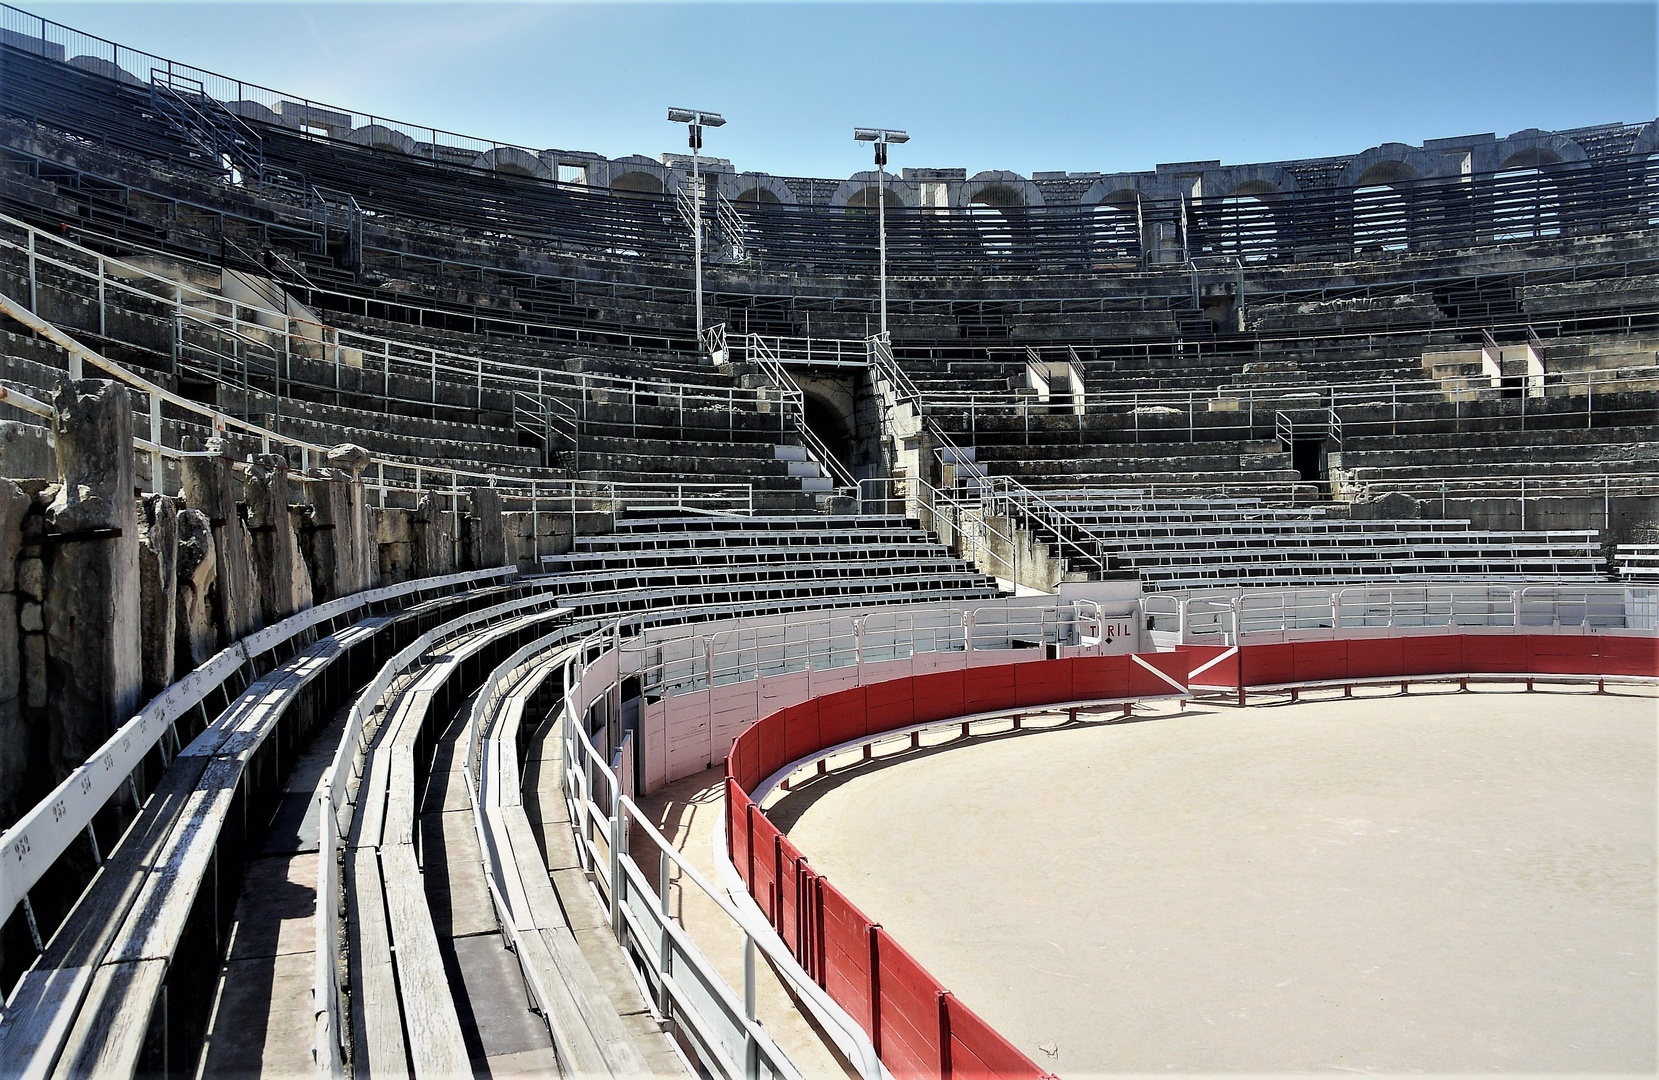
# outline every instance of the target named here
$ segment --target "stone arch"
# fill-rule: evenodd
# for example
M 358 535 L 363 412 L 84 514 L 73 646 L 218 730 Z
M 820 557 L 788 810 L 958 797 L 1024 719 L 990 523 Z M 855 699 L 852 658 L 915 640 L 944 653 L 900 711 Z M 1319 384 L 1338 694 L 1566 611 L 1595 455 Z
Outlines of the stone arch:
M 1219 201 L 1218 213 L 1211 213 L 1207 206 L 1203 226 L 1208 245 L 1219 254 L 1237 257 L 1246 261 L 1264 261 L 1280 254 L 1280 224 L 1279 203 L 1285 193 L 1269 179 L 1257 177 L 1237 182 Z
M 870 475 L 870 463 L 879 461 L 879 425 L 874 433 L 860 428 L 858 413 L 858 397 L 855 378 L 797 371 L 795 377 L 802 390 L 804 418 L 808 426 L 853 475 Z
M 1409 250 L 1410 245 L 1411 197 L 1412 184 L 1419 178 L 1417 170 L 1405 161 L 1385 158 L 1374 162 L 1356 178 L 1351 194 L 1352 238 L 1354 251 L 1372 253 Z
M 1118 262 L 1140 259 L 1144 240 L 1141 235 L 1140 192 L 1133 187 L 1119 187 L 1094 200 L 1089 210 L 1088 227 L 1091 251 L 1095 262 Z
M 413 154 L 415 147 L 414 140 L 400 131 L 378 124 L 371 124 L 363 127 L 355 128 L 347 137 L 346 141 L 359 145 L 373 148 L 390 150 L 406 154 Z
M 533 154 L 516 147 L 501 146 L 479 154 L 473 163 L 473 167 L 509 175 L 545 179 L 553 179 L 545 162 Z
M 967 181 L 957 186 L 957 200 L 959 206 L 986 206 L 998 208 L 1045 205 L 1041 189 L 1024 177 L 1009 170 L 987 170 L 977 173 Z
M 866 170 L 854 174 L 839 185 L 830 200 L 830 205 L 852 208 L 875 208 L 878 179 L 877 170 Z M 886 180 L 885 206 L 890 209 L 898 207 L 915 207 L 919 201 L 915 184 L 889 173 Z
M 610 190 L 627 195 L 660 195 L 669 193 L 668 171 L 664 166 L 650 158 L 638 154 L 612 160 L 610 172 Z
M 1574 140 L 1565 136 L 1534 129 L 1527 129 L 1495 142 L 1487 149 L 1485 161 L 1477 161 L 1475 171 L 1497 172 L 1515 168 L 1533 167 L 1538 168 L 1587 161 L 1588 156 L 1583 147 Z
M 1500 142 L 1495 157 L 1497 166 L 1489 180 L 1489 237 L 1497 241 L 1518 241 L 1543 239 L 1562 235 L 1565 213 L 1556 175 L 1576 161 L 1587 161 L 1580 146 L 1571 140 L 1530 130 Z
M 794 204 L 796 200 L 793 192 L 782 178 L 762 173 L 745 173 L 741 174 L 723 174 L 718 178 L 717 190 L 735 205 L 746 203 L 754 205 Z
M 1385 143 L 1367 150 L 1352 158 L 1337 177 L 1334 184 L 1339 188 L 1355 188 L 1366 184 L 1393 184 L 1402 182 L 1402 176 L 1414 180 L 1433 176 L 1449 160 L 1444 155 L 1427 153 L 1418 148 L 1399 143 Z
M 228 102 L 224 104 L 226 110 L 244 119 L 253 120 L 272 125 L 282 125 L 282 120 L 278 114 L 262 104 L 252 101 L 240 100 Z
M 140 79 L 111 61 L 103 58 L 86 55 L 78 55 L 67 60 L 67 64 L 80 70 L 112 79 L 124 85 L 142 87 L 148 85 Z

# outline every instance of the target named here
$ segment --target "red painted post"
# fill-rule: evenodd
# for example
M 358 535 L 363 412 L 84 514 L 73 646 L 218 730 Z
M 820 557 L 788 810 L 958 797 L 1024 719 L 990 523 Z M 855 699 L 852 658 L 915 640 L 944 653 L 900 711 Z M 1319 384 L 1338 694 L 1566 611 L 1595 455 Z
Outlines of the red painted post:
M 1246 704 L 1246 692 L 1244 658 L 1244 648 L 1240 642 L 1236 646 L 1236 661 L 1238 692 L 1238 705 L 1243 708 Z
M 746 806 L 745 820 L 746 840 L 746 856 L 747 868 L 746 881 L 752 896 L 753 892 L 755 859 L 754 852 L 754 828 L 753 819 L 757 808 L 753 802 L 748 802 Z
M 879 924 L 872 924 L 869 930 L 869 988 L 871 1023 L 870 1035 L 876 1055 L 880 1057 L 882 1049 L 880 1007 L 880 960 L 878 938 Z
M 783 924 L 783 918 L 784 914 L 782 900 L 784 884 L 784 876 L 783 872 L 784 858 L 782 850 L 783 837 L 781 832 L 776 832 L 774 836 L 774 879 L 776 883 L 777 903 L 773 918 L 774 926 L 780 937 L 787 941 Z
M 827 946 L 824 913 L 823 887 L 821 878 L 815 878 L 813 892 L 813 904 L 815 916 L 815 952 L 817 960 L 814 971 L 817 983 L 823 989 L 827 984 Z
M 937 994 L 939 1020 L 940 1072 L 942 1080 L 950 1080 L 953 1075 L 949 999 L 953 996 L 949 990 L 939 990 Z

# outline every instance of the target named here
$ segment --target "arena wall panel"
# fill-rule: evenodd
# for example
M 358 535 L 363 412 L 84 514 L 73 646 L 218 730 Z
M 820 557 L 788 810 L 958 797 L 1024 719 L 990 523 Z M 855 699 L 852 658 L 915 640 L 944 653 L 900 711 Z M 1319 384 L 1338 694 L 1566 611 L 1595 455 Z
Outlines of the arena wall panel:
M 1184 686 L 1189 672 L 1227 652 L 1224 647 L 1187 647 L 1162 653 L 1021 662 L 920 674 L 840 690 L 771 712 L 734 740 L 727 755 L 726 818 L 728 853 L 753 897 L 802 967 L 870 1036 L 885 1065 L 897 1077 L 959 1077 L 989 1080 L 1042 1080 L 1049 1075 L 945 990 L 918 962 L 807 863 L 807 858 L 768 820 L 748 794 L 768 778 L 822 750 L 912 726 L 981 713 L 1087 700 L 1168 695 L 1173 688 L 1158 672 Z M 1659 677 L 1659 638 L 1646 636 L 1546 634 L 1422 634 L 1249 645 L 1203 672 L 1202 683 L 1212 686 L 1253 686 L 1462 673 L 1602 674 Z

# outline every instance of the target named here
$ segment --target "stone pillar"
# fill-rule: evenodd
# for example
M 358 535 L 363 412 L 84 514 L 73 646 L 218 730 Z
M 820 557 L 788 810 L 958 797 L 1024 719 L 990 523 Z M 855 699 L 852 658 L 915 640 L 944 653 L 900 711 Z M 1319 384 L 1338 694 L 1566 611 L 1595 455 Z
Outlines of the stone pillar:
M 349 551 L 342 550 L 350 544 L 347 534 L 350 526 L 346 487 L 343 475 L 332 469 L 313 469 L 302 481 L 306 505 L 301 508 L 303 520 L 298 526 L 301 552 L 311 580 L 314 603 L 321 604 L 354 591 L 347 580 L 351 572 Z
M 401 508 L 374 508 L 372 515 L 375 521 L 379 571 L 378 584 L 383 587 L 409 580 L 413 575 L 413 542 L 412 511 Z
M 133 490 L 132 414 L 126 387 L 106 380 L 81 380 L 65 384 L 56 394 L 53 426 L 58 467 L 63 483 L 46 513 L 50 544 L 55 550 L 48 575 L 44 613 L 50 758 L 55 776 L 61 777 L 86 760 L 138 707 L 142 677 L 139 625 L 138 533 Z
M 260 600 L 253 577 L 250 537 L 237 509 L 234 467 L 222 440 L 209 440 L 206 454 L 191 454 L 182 459 L 183 491 L 187 505 L 204 512 L 213 528 L 214 578 L 214 614 L 220 649 L 264 625 Z
M 301 531 L 301 550 L 311 577 L 314 604 L 359 592 L 374 585 L 378 574 L 378 559 L 373 538 L 369 535 L 366 496 L 361 481 L 338 469 L 314 469 L 303 481 L 308 505 Z
M 345 443 L 331 448 L 327 456 L 329 467 L 348 479 L 346 509 L 343 517 L 336 522 L 336 532 L 345 529 L 347 538 L 337 543 L 343 567 L 341 582 L 348 593 L 374 587 L 378 574 L 378 553 L 370 518 L 370 509 L 362 474 L 371 461 L 370 453 L 361 446 Z
M 244 495 L 248 513 L 248 523 L 261 611 L 267 624 L 273 624 L 312 606 L 312 589 L 293 526 L 288 497 L 288 464 L 280 455 L 258 455 L 244 474 Z
M 176 595 L 176 572 L 178 557 L 178 508 L 174 499 L 157 493 L 140 496 L 137 507 L 141 653 L 142 657 L 143 696 L 146 700 L 162 692 L 173 680 L 177 604 Z
M 0 479 L 0 829 L 4 829 L 32 804 L 28 772 L 34 745 L 33 733 L 23 714 L 23 650 L 18 618 L 20 600 L 37 604 L 43 593 L 42 564 L 38 558 L 23 560 L 31 565 L 27 575 L 20 573 L 20 559 L 23 543 L 22 525 L 32 501 L 29 495 L 9 480 Z
M 175 681 L 211 658 L 217 648 L 218 634 L 214 597 L 217 562 L 214 549 L 213 530 L 207 515 L 195 508 L 179 512 L 177 519 L 178 540 L 176 570 Z
M 465 521 L 467 569 L 486 569 L 500 567 L 506 563 L 505 543 L 500 495 L 494 489 L 485 487 L 468 488 L 470 512 Z

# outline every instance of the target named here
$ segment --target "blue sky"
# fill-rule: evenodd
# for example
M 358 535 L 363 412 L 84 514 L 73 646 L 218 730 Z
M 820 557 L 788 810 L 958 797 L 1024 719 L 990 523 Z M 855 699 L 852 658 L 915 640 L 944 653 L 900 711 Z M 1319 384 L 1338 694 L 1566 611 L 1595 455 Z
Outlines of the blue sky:
M 914 141 L 893 151 L 893 164 L 1017 170 L 1139 170 L 1164 162 L 1217 158 L 1231 164 L 1355 152 L 1383 142 L 1652 119 L 1656 114 L 1656 4 L 1321 4 L 878 4 L 553 3 L 185 4 L 22 3 L 26 10 L 134 47 L 324 102 L 524 145 L 595 151 L 610 156 L 684 150 L 684 133 L 662 119 L 669 104 L 722 111 L 731 123 L 706 137 L 706 153 L 731 158 L 737 168 L 838 178 L 869 166 L 868 149 L 850 141 L 855 124 L 908 128 Z

